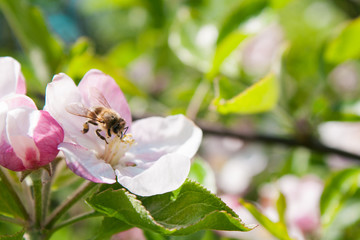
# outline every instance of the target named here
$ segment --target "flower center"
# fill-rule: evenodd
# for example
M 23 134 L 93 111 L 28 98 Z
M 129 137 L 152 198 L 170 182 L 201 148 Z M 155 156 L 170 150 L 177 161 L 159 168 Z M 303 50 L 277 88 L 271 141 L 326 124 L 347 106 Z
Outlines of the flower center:
M 127 134 L 122 137 L 124 138 L 115 137 L 110 140 L 109 142 L 110 143 L 105 145 L 105 149 L 104 154 L 102 158 L 105 162 L 110 164 L 113 167 L 119 164 L 123 165 L 124 166 L 135 166 L 136 164 L 131 162 L 127 162 L 124 157 L 125 153 L 130 149 L 133 144 L 135 144 L 135 140 L 132 138 L 132 134 Z M 120 160 L 124 159 L 123 161 Z

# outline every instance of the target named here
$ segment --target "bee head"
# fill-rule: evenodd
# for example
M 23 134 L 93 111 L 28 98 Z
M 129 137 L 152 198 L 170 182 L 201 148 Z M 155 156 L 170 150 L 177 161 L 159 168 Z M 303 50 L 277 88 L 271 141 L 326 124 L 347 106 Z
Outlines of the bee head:
M 123 119 L 119 119 L 121 120 L 119 121 L 115 124 L 113 125 L 112 130 L 115 134 L 119 135 L 119 133 L 120 133 L 124 130 L 125 126 L 125 121 Z

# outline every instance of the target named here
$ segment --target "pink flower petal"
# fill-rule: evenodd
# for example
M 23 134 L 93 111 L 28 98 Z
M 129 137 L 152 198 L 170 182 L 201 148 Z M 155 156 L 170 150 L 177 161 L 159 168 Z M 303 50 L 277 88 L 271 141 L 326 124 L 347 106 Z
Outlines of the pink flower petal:
M 6 136 L 8 137 L 8 141 L 17 157 L 21 159 L 22 163 L 26 169 L 32 169 L 40 166 L 40 153 L 38 148 L 35 143 L 34 139 L 32 137 L 33 130 L 35 127 L 39 116 L 38 111 L 31 109 L 21 108 L 17 108 L 12 110 L 7 113 L 6 126 Z
M 58 121 L 65 131 L 66 137 L 79 144 L 84 147 L 98 151 L 102 151 L 104 141 L 102 140 L 95 134 L 94 127 L 92 126 L 88 133 L 84 134 L 82 132 L 83 128 L 83 124 L 88 120 L 84 117 L 77 116 L 68 112 L 66 109 L 71 103 L 82 103 L 82 99 L 79 91 L 77 87 L 74 83 L 72 79 L 65 74 L 61 73 L 55 76 L 52 82 L 47 85 L 46 92 L 46 104 L 44 108 L 47 111 Z
M 35 169 L 45 165 L 54 160 L 58 152 L 57 145 L 61 143 L 64 137 L 63 131 L 59 124 L 46 112 L 27 108 L 17 108 L 7 112 L 6 127 L 6 136 L 8 137 L 3 139 L 5 144 L 7 143 L 11 146 L 12 150 L 7 149 L 6 151 L 14 153 L 21 161 L 23 166 L 27 169 Z
M 168 153 L 178 153 L 192 159 L 200 145 L 202 137 L 202 133 L 201 129 L 195 126 L 193 122 L 182 115 L 175 115 L 164 118 L 158 117 L 152 117 L 136 121 L 133 123 L 131 131 L 135 140 L 137 145 L 131 148 L 130 152 L 136 155 L 145 155 L 151 152 L 152 155 L 159 157 Z
M 131 166 L 127 167 L 122 167 L 115 170 L 117 177 L 119 183 L 133 193 L 142 196 L 149 196 L 164 193 L 175 190 L 180 187 L 188 175 L 190 168 L 190 159 L 186 156 L 174 153 L 172 154 L 167 154 L 163 156 L 155 162 L 148 168 L 134 167 Z
M 34 128 L 33 137 L 40 152 L 40 165 L 44 165 L 54 160 L 58 153 L 58 145 L 63 141 L 64 137 L 64 132 L 60 125 L 52 118 L 48 112 L 39 110 L 40 115 L 36 127 Z
M 24 107 L 33 109 L 37 110 L 37 108 L 33 100 L 29 97 L 25 95 L 19 94 L 11 94 L 2 98 L 1 101 L 2 101 L 7 105 L 6 109 L 9 110 L 20 107 Z
M 13 171 L 22 171 L 26 170 L 26 168 L 23 163 L 21 159 L 15 154 L 14 150 L 8 142 L 8 140 L 3 137 L 0 142 L 0 165 L 4 167 Z
M 25 86 L 25 81 L 20 70 L 20 64 L 14 59 L 10 57 L 1 57 L 0 60 L 0 98 L 6 96 L 6 95 L 16 93 L 25 94 L 26 91 Z
M 9 111 L 18 107 L 24 107 L 32 109 L 37 109 L 34 102 L 28 97 L 24 95 L 16 94 L 11 94 L 2 98 L 0 102 L 0 134 L 1 138 L 0 145 L 0 165 L 1 165 L 11 170 L 16 171 L 20 171 L 27 170 L 23 163 L 21 159 L 16 155 L 13 148 L 12 148 L 6 133 L 6 127 L 8 111 Z
M 16 91 L 17 94 L 25 94 L 26 92 L 26 86 L 25 79 L 22 73 L 20 72 L 18 79 L 18 81 Z
M 130 229 L 116 234 L 112 236 L 110 240 L 147 240 L 143 232 L 140 228 L 137 228 L 135 227 Z
M 90 106 L 93 106 L 94 99 L 92 99 L 90 94 L 91 88 L 95 88 L 101 92 L 104 96 L 110 105 L 112 109 L 118 112 L 122 118 L 126 121 L 127 125 L 130 126 L 131 124 L 131 113 L 128 104 L 124 95 L 117 84 L 112 77 L 109 76 L 98 70 L 93 69 L 86 73 L 84 77 L 79 84 L 79 89 L 86 104 Z
M 66 161 L 68 166 L 73 172 L 81 177 L 93 182 L 100 183 L 104 183 L 111 184 L 115 183 L 115 174 L 113 168 L 108 164 L 101 160 L 97 158 L 93 151 L 91 151 L 81 146 L 69 143 L 61 143 L 58 148 L 64 153 L 66 157 Z

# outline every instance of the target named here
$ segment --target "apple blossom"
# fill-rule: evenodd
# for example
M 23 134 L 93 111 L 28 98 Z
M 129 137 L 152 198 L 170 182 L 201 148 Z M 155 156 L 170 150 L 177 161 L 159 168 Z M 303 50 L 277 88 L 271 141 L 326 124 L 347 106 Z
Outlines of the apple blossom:
M 263 208 L 268 209 L 276 209 L 276 202 L 278 197 L 279 191 L 284 194 L 286 201 L 286 208 L 285 217 L 287 222 L 290 235 L 295 236 L 299 239 L 305 239 L 305 236 L 310 235 L 316 235 L 320 225 L 320 213 L 319 209 L 320 199 L 323 189 L 323 183 L 317 176 L 309 175 L 299 178 L 293 175 L 285 175 L 277 181 L 276 185 L 270 183 L 263 186 L 260 191 L 261 203 Z
M 0 165 L 14 171 L 33 170 L 45 165 L 54 160 L 59 151 L 57 148 L 58 144 L 62 142 L 64 137 L 64 132 L 58 123 L 46 111 L 38 110 L 32 99 L 24 95 L 26 90 L 25 85 L 25 80 L 21 72 L 19 63 L 15 60 L 9 57 L 1 57 L 0 60 Z
M 152 117 L 132 122 L 130 110 L 122 91 L 111 77 L 97 70 L 90 70 L 81 81 L 77 87 L 71 78 L 62 73 L 55 76 L 52 82 L 48 84 L 46 91 L 46 104 L 45 109 L 61 124 L 65 131 L 66 142 L 60 144 L 59 148 L 65 155 L 68 167 L 79 176 L 94 182 L 111 184 L 117 181 L 131 192 L 138 195 L 147 196 L 168 192 L 176 189 L 181 186 L 188 174 L 190 167 L 190 161 L 196 152 L 200 144 L 202 136 L 202 131 L 183 115 L 170 116 L 165 118 L 159 117 Z M 91 124 L 88 133 L 82 133 L 84 123 L 88 120 L 86 117 L 74 115 L 68 111 L 69 106 L 76 104 L 88 109 L 100 105 L 93 96 L 94 88 L 103 95 L 112 109 L 118 113 L 126 122 L 127 130 L 122 137 L 112 135 L 111 137 L 107 136 L 107 143 L 94 132 L 99 127 Z M 107 134 L 101 131 L 102 136 Z

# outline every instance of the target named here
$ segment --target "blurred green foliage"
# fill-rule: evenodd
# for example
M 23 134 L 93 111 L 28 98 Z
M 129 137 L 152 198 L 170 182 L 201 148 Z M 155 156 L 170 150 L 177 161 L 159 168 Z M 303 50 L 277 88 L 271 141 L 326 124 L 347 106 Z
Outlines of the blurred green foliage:
M 174 1 L 126 0 L 61 0 L 57 1 L 37 0 L 0 0 L 0 56 L 12 56 L 20 62 L 27 82 L 28 95 L 34 98 L 39 108 L 43 108 L 45 87 L 55 73 L 64 72 L 78 82 L 87 71 L 93 68 L 100 69 L 114 78 L 126 95 L 134 117 L 183 113 L 195 120 L 213 122 L 223 127 L 252 132 L 260 131 L 268 134 L 293 135 L 297 139 L 307 140 L 318 136 L 318 126 L 327 121 L 358 121 L 360 112 L 356 109 L 360 93 L 360 2 L 351 0 L 178 0 Z M 341 214 L 348 209 L 360 209 L 354 201 L 358 195 L 358 169 L 350 170 L 333 175 L 324 155 L 312 153 L 304 149 L 290 150 L 272 148 L 267 151 L 271 167 L 255 180 L 248 196 L 256 198 L 257 183 L 289 174 L 302 175 L 313 173 L 325 179 L 329 178 L 321 203 L 321 208 L 324 225 L 333 224 L 341 225 Z M 356 230 L 360 219 L 355 219 L 336 232 L 337 239 L 355 239 L 348 236 L 360 236 Z M 69 226 L 55 234 L 52 239 L 61 239 L 78 234 L 76 228 Z M 78 183 L 64 172 L 59 178 L 67 182 L 66 187 L 70 193 Z M 275 225 L 259 215 L 265 225 L 283 228 L 282 222 Z M 285 211 L 286 203 L 280 198 L 278 208 L 279 212 Z M 1 223 L 0 230 L 6 235 L 9 228 Z M 99 226 L 101 221 L 93 219 L 87 224 Z M 93 231 L 84 236 L 80 234 L 80 239 L 89 238 Z M 90 229 L 79 223 L 77 229 Z M 252 205 L 246 205 L 256 214 Z M 21 230 L 14 227 L 12 233 Z M 60 185 L 55 182 L 54 188 Z

